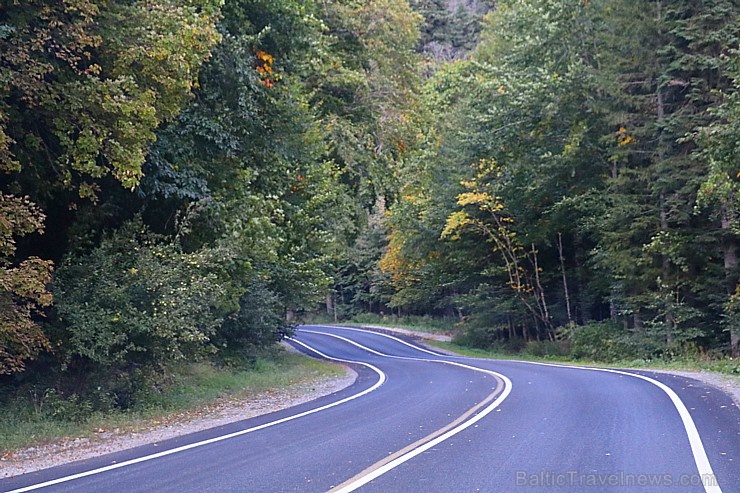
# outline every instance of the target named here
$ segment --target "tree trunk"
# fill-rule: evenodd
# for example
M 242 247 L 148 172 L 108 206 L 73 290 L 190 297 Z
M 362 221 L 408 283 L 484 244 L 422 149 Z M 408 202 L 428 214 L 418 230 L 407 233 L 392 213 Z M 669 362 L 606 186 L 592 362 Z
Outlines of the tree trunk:
M 672 302 L 667 302 L 665 315 L 666 333 L 666 344 L 670 346 L 674 343 L 675 323 L 675 319 L 672 306 Z M 669 226 L 667 218 L 667 207 L 665 190 L 661 190 L 659 198 L 659 205 L 660 227 L 661 231 L 668 232 Z M 666 112 L 662 89 L 658 79 L 656 90 L 657 120 L 660 124 L 664 121 Z M 670 275 L 670 258 L 664 252 L 662 255 L 662 281 L 669 288 L 668 282 Z M 662 162 L 665 157 L 663 145 L 665 145 L 664 132 L 662 128 L 659 132 L 658 147 L 658 160 Z M 658 30 L 662 35 L 662 30 L 660 25 L 662 21 L 662 4 L 659 0 L 657 3 L 657 16 Z M 657 289 L 661 290 L 660 285 Z
M 329 316 L 330 315 L 334 312 L 334 304 L 333 293 L 327 293 L 325 299 L 326 312 Z
M 540 307 L 541 317 L 547 331 L 551 331 L 552 325 L 551 320 L 545 297 L 545 293 L 540 280 L 537 252 L 534 244 L 532 244 L 532 254 L 534 266 L 535 282 L 535 296 Z
M 568 320 L 568 324 L 571 325 L 573 324 L 573 320 L 570 303 L 570 297 L 567 280 L 565 269 L 563 250 L 562 239 L 562 234 L 558 232 L 558 248 L 560 264 L 562 276 L 565 300 Z
M 672 305 L 672 301 L 667 301 L 665 308 L 666 342 L 670 347 L 674 342 L 674 337 L 676 326 Z M 668 232 L 668 227 L 667 214 L 665 202 L 665 192 L 661 192 L 660 197 L 660 223 L 661 231 Z M 667 285 L 670 274 L 671 276 L 670 259 L 667 254 L 662 254 L 662 278 L 661 282 L 665 284 L 666 290 L 671 288 Z M 664 288 L 660 286 L 657 288 L 661 290 Z
M 732 220 L 731 214 L 732 204 L 725 200 L 720 206 L 721 224 L 723 234 L 721 242 L 721 247 L 723 255 L 726 283 L 726 293 L 728 298 L 734 294 L 738 284 L 737 268 L 738 266 L 737 245 L 735 239 L 735 235 L 731 232 Z M 731 323 L 729 328 L 730 332 L 730 353 L 733 358 L 740 357 L 740 328 Z

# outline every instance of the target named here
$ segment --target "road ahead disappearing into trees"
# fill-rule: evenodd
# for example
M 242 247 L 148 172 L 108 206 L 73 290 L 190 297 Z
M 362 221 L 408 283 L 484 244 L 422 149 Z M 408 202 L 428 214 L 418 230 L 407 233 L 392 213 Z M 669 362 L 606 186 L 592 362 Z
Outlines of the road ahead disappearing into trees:
M 0 491 L 109 492 L 446 492 L 586 491 L 593 492 L 740 492 L 740 411 L 724 393 L 694 380 L 675 376 L 508 361 L 488 360 L 441 355 L 392 336 L 355 329 L 320 326 L 302 326 L 291 343 L 308 354 L 348 363 L 360 374 L 355 384 L 337 393 L 293 408 L 148 446 L 0 481 Z

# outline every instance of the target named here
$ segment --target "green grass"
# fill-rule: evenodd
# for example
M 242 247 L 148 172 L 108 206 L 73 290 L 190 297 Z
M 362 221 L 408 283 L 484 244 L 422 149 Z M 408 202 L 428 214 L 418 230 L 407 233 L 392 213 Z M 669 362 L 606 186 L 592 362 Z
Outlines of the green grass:
M 421 331 L 430 333 L 451 335 L 456 332 L 456 325 L 459 320 L 452 318 L 434 318 L 426 316 L 406 316 L 400 317 L 393 315 L 380 315 L 369 313 L 356 315 L 349 320 L 349 324 L 366 325 L 375 325 Z
M 258 393 L 325 378 L 344 375 L 343 370 L 336 365 L 316 360 L 294 353 L 280 351 L 269 359 L 259 359 L 251 370 L 238 370 L 219 368 L 207 363 L 196 363 L 184 365 L 174 370 L 168 379 L 169 383 L 163 391 L 150 393 L 144 397 L 144 402 L 131 410 L 95 413 L 80 422 L 55 419 L 44 412 L 43 401 L 37 398 L 35 407 L 31 399 L 18 399 L 0 408 L 0 457 L 9 451 L 52 442 L 62 438 L 95 436 L 97 430 L 116 430 L 135 431 L 149 427 L 156 421 L 164 421 L 176 414 L 200 409 L 217 399 L 227 397 L 238 399 L 246 399 Z

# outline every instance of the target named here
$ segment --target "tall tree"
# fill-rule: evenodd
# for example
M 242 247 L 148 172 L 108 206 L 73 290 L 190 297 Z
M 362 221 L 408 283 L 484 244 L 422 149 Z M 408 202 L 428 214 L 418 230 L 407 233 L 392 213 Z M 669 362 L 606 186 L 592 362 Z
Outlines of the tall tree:
M 11 366 L 3 365 L 3 372 L 22 369 L 22 360 L 35 356 L 47 343 L 37 324 L 39 309 L 52 301 L 44 287 L 50 279 L 51 262 L 39 260 L 38 256 L 57 259 L 64 253 L 66 233 L 81 198 L 85 201 L 97 201 L 105 180 L 111 180 L 114 187 L 134 188 L 141 177 L 146 148 L 154 139 L 154 131 L 161 122 L 173 117 L 187 100 L 199 67 L 219 38 L 215 29 L 220 2 L 170 0 L 120 3 L 88 0 L 50 2 L 36 1 L 25 2 L 3 1 L 0 11 L 0 169 L 2 244 L 0 251 L 0 296 L 4 304 L 2 325 L 4 356 Z M 48 241 L 25 242 L 17 249 L 11 238 L 41 230 L 44 216 L 54 214 L 46 226 Z

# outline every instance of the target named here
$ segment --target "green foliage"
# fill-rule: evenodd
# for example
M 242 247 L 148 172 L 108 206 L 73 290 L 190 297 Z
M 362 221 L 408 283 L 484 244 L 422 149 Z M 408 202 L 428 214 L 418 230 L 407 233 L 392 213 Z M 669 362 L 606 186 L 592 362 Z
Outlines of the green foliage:
M 463 57 L 475 48 L 481 28 L 482 15 L 492 7 L 487 1 L 476 1 L 457 4 L 457 9 L 453 8 L 454 3 L 443 0 L 412 0 L 410 3 L 412 8 L 424 16 L 424 24 L 421 29 L 420 49 L 426 56 L 439 63 Z
M 559 341 L 554 341 L 545 340 L 541 341 L 529 341 L 521 352 L 524 354 L 544 358 L 558 358 L 570 356 L 571 352 L 569 345 L 565 342 Z
M 633 359 L 637 357 L 632 346 L 627 341 L 622 327 L 611 321 L 593 322 L 574 328 L 570 336 L 570 341 L 572 356 L 577 358 L 608 362 L 627 359 Z
M 458 328 L 460 320 L 453 318 L 439 318 L 426 315 L 421 316 L 413 315 L 400 316 L 389 314 L 380 315 L 372 313 L 363 313 L 353 316 L 350 321 L 354 324 L 387 326 L 420 331 L 422 332 L 444 334 L 451 334 L 456 332 Z
M 499 2 L 485 18 L 480 42 L 469 60 L 444 66 L 429 83 L 426 92 L 433 129 L 419 151 L 407 159 L 400 200 L 390 207 L 390 244 L 380 266 L 389 273 L 395 290 L 390 303 L 432 310 L 425 302 L 451 305 L 466 317 L 464 336 L 478 347 L 556 337 L 556 327 L 612 320 L 632 355 L 647 358 L 673 358 L 695 345 L 726 349 L 728 338 L 721 328 L 723 300 L 736 289 L 737 271 L 736 197 L 733 187 L 734 106 L 733 61 L 737 59 L 738 32 L 737 7 L 728 1 L 716 0 L 700 7 L 695 2 L 577 1 L 533 0 Z M 430 13 L 441 9 L 440 3 L 420 2 Z M 729 347 L 738 347 L 740 336 L 732 328 Z M 698 195 L 707 207 L 694 209 Z M 724 269 L 726 282 L 715 282 Z M 704 146 L 696 150 L 691 139 Z
M 68 365 L 76 365 L 79 358 L 101 368 L 112 368 L 131 373 L 136 367 L 165 365 L 171 361 L 201 358 L 213 351 L 211 340 L 222 320 L 219 308 L 224 302 L 225 290 L 214 271 L 216 254 L 211 252 L 182 253 L 176 246 L 148 232 L 140 221 L 133 221 L 106 237 L 98 247 L 83 257 L 66 259 L 57 271 L 52 290 L 56 298 L 55 304 L 65 343 L 62 347 Z
M 239 310 L 226 318 L 213 339 L 214 345 L 218 348 L 220 360 L 231 365 L 238 365 L 253 359 L 261 348 L 269 347 L 276 342 L 291 334 L 294 324 L 286 319 L 285 306 L 277 294 L 270 290 L 266 282 L 258 278 L 249 284 L 239 300 Z
M 37 174 L 52 182 L 46 185 L 76 187 L 81 197 L 96 197 L 101 185 L 95 181 L 109 173 L 125 187 L 131 188 L 139 182 L 147 145 L 155 139 L 154 130 L 162 122 L 177 114 L 193 87 L 198 68 L 218 39 L 215 27 L 219 2 L 206 0 L 196 2 L 180 1 L 137 2 L 122 4 L 77 0 L 51 6 L 36 1 L 8 5 L 4 12 L 5 35 L 0 40 L 3 55 L 0 61 L 0 71 L 4 83 L 0 96 L 0 110 L 5 115 L 2 141 L 9 142 L 5 160 L 14 159 L 12 167 L 21 169 L 24 182 Z M 43 167 L 54 167 L 52 174 Z
M 557 326 L 573 332 L 573 350 L 587 358 L 677 359 L 740 350 L 737 310 L 738 254 L 737 104 L 739 27 L 736 3 L 729 0 L 642 2 L 635 0 L 500 0 L 490 12 L 488 2 L 311 0 L 167 0 L 121 1 L 6 2 L 0 17 L 0 343 L 0 374 L 14 373 L 13 385 L 34 384 L 57 391 L 59 415 L 79 420 L 65 405 L 88 413 L 107 406 L 131 407 L 151 389 L 153 374 L 184 360 L 209 359 L 238 366 L 289 333 L 296 318 L 324 303 L 332 319 L 362 313 L 435 316 L 462 321 L 460 338 L 475 346 L 515 349 L 551 358 L 567 350 Z

